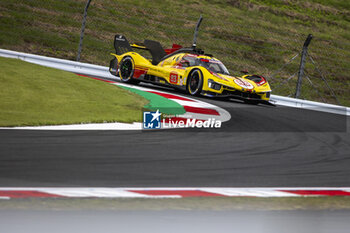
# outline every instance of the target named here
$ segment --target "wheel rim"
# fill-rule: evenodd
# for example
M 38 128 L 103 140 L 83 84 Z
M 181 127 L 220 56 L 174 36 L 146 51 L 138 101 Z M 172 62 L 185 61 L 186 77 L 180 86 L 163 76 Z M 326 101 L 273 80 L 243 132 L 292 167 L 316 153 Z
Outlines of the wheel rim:
M 198 90 L 200 85 L 200 73 L 199 75 L 198 71 L 196 71 L 192 73 L 189 85 L 190 92 L 191 94 L 195 94 Z
M 127 60 L 124 60 L 120 68 L 121 77 L 123 80 L 127 80 L 130 79 L 132 73 L 133 67 L 132 61 L 129 59 L 125 59 Z

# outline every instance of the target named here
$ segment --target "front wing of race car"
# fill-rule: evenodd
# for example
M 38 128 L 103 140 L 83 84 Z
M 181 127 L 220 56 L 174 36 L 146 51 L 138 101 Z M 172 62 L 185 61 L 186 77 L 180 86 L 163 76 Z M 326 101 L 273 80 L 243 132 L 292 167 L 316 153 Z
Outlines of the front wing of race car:
M 265 78 L 261 76 L 255 75 L 245 75 L 241 77 L 234 77 L 226 75 L 211 72 L 206 69 L 201 69 L 204 77 L 202 90 L 200 94 L 211 97 L 229 97 L 247 100 L 262 102 L 268 102 L 270 99 L 271 89 L 269 84 Z

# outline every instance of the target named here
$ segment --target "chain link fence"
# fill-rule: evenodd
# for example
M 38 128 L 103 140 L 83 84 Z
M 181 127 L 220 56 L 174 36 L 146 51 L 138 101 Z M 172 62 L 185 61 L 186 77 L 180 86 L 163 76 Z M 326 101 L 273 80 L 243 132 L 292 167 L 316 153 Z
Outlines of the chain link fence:
M 233 75 L 242 75 L 241 70 L 247 70 L 251 73 L 261 74 L 269 79 L 274 94 L 294 97 L 295 92 L 302 48 L 307 35 L 311 33 L 314 37 L 309 47 L 300 98 L 350 106 L 350 5 L 344 1 L 343 5 L 337 1 L 330 0 L 328 5 L 321 5 L 322 1 L 312 0 L 305 1 L 243 0 L 188 0 L 175 1 L 165 0 L 161 1 L 121 0 L 92 0 L 88 9 L 81 55 L 81 61 L 108 66 L 110 58 L 109 53 L 114 52 L 113 39 L 115 34 L 123 34 L 132 42 L 141 42 L 145 39 L 157 40 L 167 49 L 174 43 L 190 47 L 193 39 L 193 32 L 198 18 L 202 14 L 204 18 L 198 34 L 197 47 L 221 60 Z M 1 48 L 76 60 L 84 11 L 88 0 L 0 0 L 0 44 Z

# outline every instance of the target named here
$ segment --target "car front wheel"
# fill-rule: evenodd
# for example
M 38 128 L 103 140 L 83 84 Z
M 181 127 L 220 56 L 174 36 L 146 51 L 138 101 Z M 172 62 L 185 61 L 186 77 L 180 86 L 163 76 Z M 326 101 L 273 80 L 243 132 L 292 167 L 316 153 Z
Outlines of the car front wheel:
M 203 84 L 203 77 L 202 72 L 198 69 L 194 69 L 189 75 L 187 79 L 187 90 L 190 95 L 197 96 L 201 93 Z

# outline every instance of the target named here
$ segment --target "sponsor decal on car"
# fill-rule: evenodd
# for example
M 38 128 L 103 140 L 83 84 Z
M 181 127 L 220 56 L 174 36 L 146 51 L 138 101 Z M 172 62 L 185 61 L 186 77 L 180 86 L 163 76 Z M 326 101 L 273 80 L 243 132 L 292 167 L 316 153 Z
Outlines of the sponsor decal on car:
M 174 72 L 171 72 L 170 74 L 170 78 L 169 79 L 170 83 L 175 84 L 179 83 L 178 82 L 178 74 Z
M 125 41 L 125 38 L 122 38 L 122 36 L 120 34 L 118 39 L 118 37 L 115 37 L 115 40 L 124 41 Z
M 244 80 L 236 78 L 235 80 L 234 78 L 234 82 L 238 85 L 246 89 L 253 89 L 254 87 L 252 84 Z

